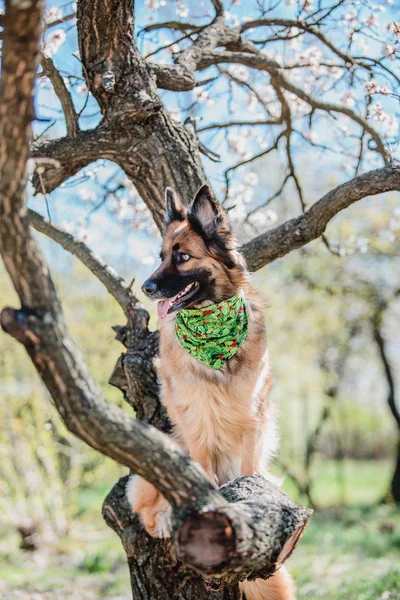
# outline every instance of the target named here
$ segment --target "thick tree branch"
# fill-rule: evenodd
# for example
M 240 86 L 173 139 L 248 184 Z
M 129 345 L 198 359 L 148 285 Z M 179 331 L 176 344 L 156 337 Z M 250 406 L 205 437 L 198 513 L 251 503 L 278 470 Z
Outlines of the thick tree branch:
M 281 489 L 260 476 L 239 477 L 223 486 L 220 491 L 227 504 L 220 508 L 207 507 L 199 513 L 192 513 L 174 536 L 174 545 L 177 557 L 207 576 L 208 587 L 215 590 L 206 598 L 222 600 L 233 598 L 229 593 L 231 584 L 244 579 L 268 578 L 291 554 L 308 521 L 311 511 L 297 508 Z M 111 491 L 104 504 L 104 514 L 106 521 L 119 535 L 129 557 L 141 555 L 134 547 L 141 540 L 133 533 L 134 526 L 132 514 L 123 497 L 126 480 L 121 480 Z M 165 587 L 169 584 L 169 578 L 178 572 L 180 579 L 179 587 L 182 598 L 193 597 L 182 592 L 182 582 L 195 579 L 196 573 L 184 572 L 184 565 L 174 563 L 173 570 L 167 569 Z M 152 555 L 159 551 L 156 540 L 146 541 L 153 544 Z M 161 597 L 156 593 L 144 596 L 152 600 Z M 174 592 L 171 596 L 163 594 L 162 598 L 176 598 Z M 154 578 L 149 574 L 149 586 L 153 585 Z M 223 585 L 225 589 L 221 596 L 217 593 Z
M 275 260 L 321 236 L 330 220 L 339 212 L 353 203 L 366 197 L 390 191 L 400 191 L 400 167 L 393 166 L 375 170 L 355 178 L 339 186 L 324 196 L 302 215 L 286 222 L 278 227 L 255 238 L 243 246 L 242 250 L 251 271 L 256 271 L 266 264 Z
M 350 108 L 346 106 L 323 101 L 307 93 L 287 79 L 284 74 L 284 70 L 278 62 L 267 57 L 251 42 L 241 39 L 239 30 L 228 29 L 221 18 L 216 18 L 214 22 L 202 31 L 195 42 L 177 58 L 176 65 L 159 65 L 154 67 L 157 78 L 157 86 L 175 90 L 186 90 L 194 88 L 196 70 L 203 70 L 209 66 L 227 63 L 240 64 L 262 71 L 268 72 L 274 80 L 274 86 L 278 94 L 278 89 L 282 89 L 292 93 L 305 102 L 314 110 L 318 109 L 329 114 L 333 112 L 345 115 L 360 126 L 362 130 L 369 134 L 376 144 L 376 151 L 380 153 L 385 163 L 389 164 L 389 155 L 379 134 L 369 122 Z M 213 50 L 219 45 L 225 46 L 228 50 L 223 52 Z
M 242 571 L 243 562 L 253 571 L 251 579 L 270 576 L 290 555 L 309 518 L 311 511 L 297 508 L 281 489 L 260 476 L 255 475 L 250 477 L 238 478 L 220 488 L 222 494 L 229 502 L 229 506 L 222 509 L 204 511 L 201 515 L 195 515 L 187 520 L 176 536 L 176 547 L 178 556 L 182 561 L 195 567 L 204 573 L 212 575 L 216 573 L 225 574 L 237 580 L 236 570 Z M 226 535 L 226 528 L 232 528 L 232 535 Z
M 216 16 L 220 16 L 224 14 L 224 6 L 223 1 L 219 0 L 211 0 L 212 3 L 214 7 L 216 14 Z
M 69 178 L 76 174 L 81 169 L 91 163 L 101 158 L 111 160 L 115 162 L 119 154 L 113 143 L 114 136 L 107 128 L 100 125 L 97 129 L 86 131 L 80 131 L 75 138 L 66 137 L 49 141 L 39 144 L 33 144 L 31 154 L 32 158 L 51 158 L 57 161 L 61 165 L 57 168 L 49 168 L 42 175 L 42 180 L 46 193 L 51 192 Z M 33 175 L 32 182 L 36 193 L 43 193 L 41 182 L 38 175 Z
M 175 31 L 179 31 L 184 33 L 188 31 L 196 32 L 202 29 L 204 27 L 198 25 L 184 22 L 180 21 L 168 21 L 161 23 L 153 23 L 149 24 L 143 28 L 140 32 L 141 33 L 156 31 L 162 29 L 170 29 Z
M 221 45 L 233 50 L 239 50 L 250 53 L 258 51 L 256 47 L 252 42 L 242 39 L 238 29 L 231 29 L 225 25 L 223 4 L 218 0 L 212 0 L 216 11 L 216 15 L 213 21 L 209 25 L 205 25 L 198 31 L 198 35 L 195 41 L 178 56 L 175 61 L 175 65 L 157 65 L 149 63 L 157 78 L 157 86 L 164 89 L 180 91 L 193 89 L 196 84 L 195 75 L 194 75 L 200 64 L 202 64 L 204 55 L 213 51 L 216 47 Z
M 131 121 L 140 122 L 163 108 L 145 62 L 138 52 L 134 40 L 134 8 L 132 0 L 100 0 L 94 3 L 90 0 L 80 0 L 77 11 L 79 48 L 85 70 L 88 87 L 98 102 L 105 120 L 121 123 Z
M 67 135 L 72 138 L 76 137 L 79 131 L 78 116 L 75 110 L 71 96 L 62 77 L 56 68 L 51 58 L 44 55 L 42 55 L 41 63 L 44 74 L 48 77 L 52 84 L 55 92 L 61 103 L 65 119 L 67 131 Z
M 196 80 L 192 72 L 182 66 L 152 63 L 148 62 L 149 67 L 156 77 L 157 87 L 172 91 L 188 91 L 193 89 L 196 84 Z

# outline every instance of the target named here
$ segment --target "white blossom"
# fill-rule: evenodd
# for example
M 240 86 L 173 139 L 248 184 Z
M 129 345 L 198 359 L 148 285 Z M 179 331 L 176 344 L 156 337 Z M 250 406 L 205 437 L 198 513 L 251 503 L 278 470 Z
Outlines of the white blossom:
M 62 29 L 57 29 L 46 37 L 43 49 L 43 53 L 47 55 L 47 56 L 51 56 L 57 53 L 60 48 L 65 41 L 66 37 L 66 32 Z
M 387 30 L 391 33 L 396 36 L 397 40 L 400 40 L 400 23 L 392 22 L 391 21 L 388 25 Z
M 267 209 L 265 212 L 265 216 L 267 221 L 269 224 L 273 224 L 278 220 L 278 216 L 276 212 L 275 211 L 271 209 Z
M 145 0 L 145 4 L 148 9 L 153 11 L 158 9 L 160 5 L 158 0 Z
M 88 92 L 88 88 L 86 84 L 79 84 L 76 89 L 77 93 L 82 94 L 86 94 Z
M 250 215 L 249 215 L 248 219 L 250 223 L 254 226 L 262 227 L 262 226 L 266 224 L 267 220 L 266 216 L 263 212 L 259 211 L 257 211 L 257 212 Z
M 238 79 L 242 81 L 247 81 L 249 78 L 249 72 L 246 66 L 240 65 L 230 65 L 228 69 L 231 75 Z
M 44 18 L 46 23 L 51 23 L 55 21 L 60 20 L 62 17 L 62 12 L 60 8 L 55 6 L 46 9 L 44 13 Z
M 310 142 L 315 143 L 318 141 L 320 136 L 319 135 L 315 130 L 309 129 L 304 132 L 304 137 L 310 141 Z
M 193 92 L 193 96 L 196 101 L 202 103 L 204 103 L 208 105 L 213 105 L 214 103 L 214 99 L 210 97 L 210 96 L 207 90 L 195 89 Z
M 379 24 L 379 19 L 377 14 L 373 12 L 365 22 L 365 24 L 369 27 L 377 27 Z
M 314 8 L 314 0 L 302 0 L 301 5 L 302 9 L 306 12 L 311 12 Z
M 189 7 L 182 3 L 181 2 L 177 9 L 177 13 L 180 18 L 184 18 L 188 17 L 189 13 Z
M 259 180 L 259 178 L 256 172 L 252 171 L 250 171 L 246 173 L 245 178 L 244 178 L 246 183 L 251 186 L 254 186 L 258 184 Z
M 396 240 L 396 236 L 395 235 L 392 231 L 386 230 L 382 230 L 378 232 L 378 235 L 381 241 L 383 242 L 387 242 L 391 243 L 395 241 Z
M 344 105 L 350 107 L 348 108 L 356 106 L 355 105 L 355 100 L 352 92 L 351 91 L 347 91 L 342 98 L 342 101 Z
M 395 60 L 396 58 L 396 50 L 393 45 L 389 42 L 386 42 L 383 47 L 382 49 L 382 53 L 383 55 L 391 60 Z
M 87 187 L 83 187 L 85 188 L 80 189 L 78 193 L 80 198 L 85 202 L 93 202 L 96 198 L 96 194 L 94 190 Z

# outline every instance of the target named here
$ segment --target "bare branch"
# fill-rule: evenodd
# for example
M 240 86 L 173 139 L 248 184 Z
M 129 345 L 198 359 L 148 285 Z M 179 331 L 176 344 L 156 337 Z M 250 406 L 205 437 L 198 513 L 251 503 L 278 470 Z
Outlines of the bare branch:
M 357 61 L 354 57 L 346 54 L 336 47 L 322 32 L 318 27 L 303 20 L 298 20 L 274 18 L 262 18 L 248 21 L 240 26 L 241 32 L 258 27 L 269 26 L 267 27 L 280 26 L 287 28 L 296 28 L 313 35 L 316 37 L 337 56 L 347 64 L 353 64 L 357 62 L 358 65 L 370 70 L 370 66 L 365 64 L 361 61 Z
M 278 148 L 279 142 L 281 138 L 285 135 L 285 131 L 282 131 L 277 137 L 273 143 L 268 148 L 257 154 L 247 159 L 245 159 L 226 169 L 224 173 L 225 181 L 226 184 L 225 201 L 229 198 L 230 177 L 230 173 L 235 170 L 260 158 L 267 155 Z
M 261 204 L 257 206 L 253 209 L 249 211 L 246 217 L 246 222 L 249 222 L 250 217 L 257 212 L 263 208 L 265 208 L 268 204 L 281 195 L 285 187 L 287 182 L 291 176 L 290 172 L 284 178 L 282 183 L 276 192 L 274 193 Z
M 382 140 L 377 131 L 363 118 L 348 107 L 327 102 L 321 101 L 307 93 L 286 79 L 283 74 L 283 70 L 277 62 L 268 58 L 260 52 L 256 53 L 238 52 L 224 52 L 214 51 L 212 52 L 204 52 L 198 63 L 198 68 L 201 70 L 213 65 L 227 63 L 236 63 L 260 70 L 267 71 L 272 76 L 274 76 L 280 87 L 294 94 L 315 109 L 322 110 L 329 113 L 334 112 L 344 114 L 362 127 L 369 134 L 376 144 L 376 149 L 382 156 L 386 164 L 390 162 L 389 157 Z
M 55 26 L 63 24 L 72 19 L 76 18 L 76 13 L 74 12 L 66 15 L 57 19 L 46 24 L 45 28 L 48 29 Z
M 224 11 L 224 6 L 222 0 L 211 0 L 212 3 L 215 9 L 216 15 L 216 16 L 220 16 L 223 15 Z
M 49 237 L 58 243 L 66 250 L 78 258 L 103 284 L 107 290 L 117 301 L 129 319 L 133 307 L 139 302 L 133 294 L 131 289 L 125 281 L 99 257 L 88 248 L 85 243 L 79 240 L 60 227 L 48 221 L 36 212 L 28 208 L 29 223 L 38 231 Z
M 171 29 L 177 31 L 184 32 L 189 31 L 196 32 L 202 29 L 204 26 L 199 26 L 194 24 L 177 21 L 169 21 L 162 23 L 153 23 L 146 26 L 139 33 L 156 31 L 162 29 Z
M 44 55 L 42 55 L 41 62 L 44 74 L 48 77 L 52 84 L 55 92 L 61 103 L 66 121 L 67 135 L 72 138 L 76 137 L 79 131 L 78 116 L 75 110 L 71 96 L 62 77 L 56 68 L 51 58 Z
M 396 405 L 394 376 L 387 353 L 386 342 L 382 332 L 382 313 L 378 310 L 373 317 L 372 322 L 373 335 L 378 349 L 388 386 L 388 394 L 387 403 L 400 431 L 400 413 Z
M 286 222 L 278 227 L 255 238 L 243 246 L 242 250 L 251 271 L 256 271 L 266 264 L 285 255 L 293 250 L 301 247 L 322 235 L 328 223 L 335 215 L 355 202 L 369 196 L 375 195 L 390 191 L 400 191 L 400 167 L 391 166 L 369 172 L 353 179 L 339 186 L 324 196 L 302 215 Z
M 197 128 L 197 133 L 216 129 L 223 129 L 231 127 L 242 126 L 251 126 L 249 127 L 257 126 L 274 125 L 278 125 L 282 124 L 281 120 L 268 119 L 266 120 L 260 120 L 256 121 L 252 120 L 246 121 L 231 121 L 224 123 L 212 123 L 203 127 Z
M 148 63 L 150 68 L 156 77 L 157 87 L 172 91 L 188 91 L 193 89 L 196 85 L 196 79 L 192 72 L 185 68 L 175 65 Z

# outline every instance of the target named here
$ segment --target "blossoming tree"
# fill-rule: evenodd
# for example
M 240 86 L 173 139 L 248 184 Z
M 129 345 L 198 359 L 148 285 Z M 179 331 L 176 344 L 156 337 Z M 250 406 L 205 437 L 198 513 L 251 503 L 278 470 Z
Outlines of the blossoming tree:
M 67 229 L 52 222 L 50 206 L 63 186 L 72 205 L 70 185 L 77 184 L 77 196 L 97 204 L 92 195 L 99 179 L 104 195 L 98 201 L 110 208 L 110 214 L 141 227 L 162 228 L 165 187 L 173 186 L 187 203 L 208 176 L 243 237 L 242 251 L 252 272 L 319 237 L 331 252 L 342 254 L 347 251 L 325 235 L 330 219 L 358 200 L 400 188 L 400 169 L 396 164 L 397 138 L 398 74 L 396 62 L 400 33 L 390 2 L 375 5 L 368 1 L 245 2 L 212 0 L 195 3 L 150 0 L 135 7 L 140 26 L 136 25 L 133 0 L 78 0 L 77 5 L 49 6 L 43 16 L 41 0 L 8 0 L 0 24 L 4 26 L 0 118 L 0 252 L 22 304 L 20 309 L 4 308 L 1 317 L 2 328 L 24 345 L 69 429 L 90 445 L 148 479 L 167 497 L 174 509 L 173 546 L 147 538 L 126 504 L 123 481 L 116 485 L 104 504 L 104 517 L 120 536 L 129 560 L 134 598 L 210 598 L 210 587 L 220 586 L 212 598 L 240 598 L 238 579 L 268 576 L 288 557 L 308 519 L 308 512 L 293 505 L 278 489 L 259 478 L 239 480 L 218 492 L 206 479 L 200 469 L 177 449 L 165 434 L 169 425 L 159 401 L 153 359 L 157 352 L 158 334 L 148 330 L 148 316 L 126 283 L 84 244 L 86 220 Z M 82 261 L 114 296 L 126 316 L 127 326 L 118 328 L 117 337 L 127 347 L 109 380 L 122 390 L 127 401 L 136 409 L 137 421 L 104 400 L 69 336 L 55 288 L 30 226 L 52 238 Z M 339 183 L 317 201 L 309 201 L 319 187 L 304 180 L 299 151 L 311 162 L 338 172 Z M 25 206 L 26 165 L 34 193 L 45 195 L 48 219 Z M 288 218 L 277 225 L 273 201 L 289 197 Z M 280 167 L 267 179 L 257 171 L 258 161 L 268 160 Z M 109 172 L 111 162 L 119 168 L 105 183 L 100 171 Z M 35 120 L 32 95 L 36 76 L 38 83 Z M 29 125 L 33 120 L 35 137 L 31 144 Z

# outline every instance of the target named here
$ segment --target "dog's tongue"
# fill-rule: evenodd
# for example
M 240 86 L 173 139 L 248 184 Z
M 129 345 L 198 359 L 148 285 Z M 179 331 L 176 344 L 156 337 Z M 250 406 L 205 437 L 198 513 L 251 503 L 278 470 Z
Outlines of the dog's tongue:
M 168 313 L 169 308 L 172 306 L 173 302 L 173 298 L 165 300 L 159 301 L 157 305 L 157 310 L 159 318 L 164 319 L 165 319 Z

